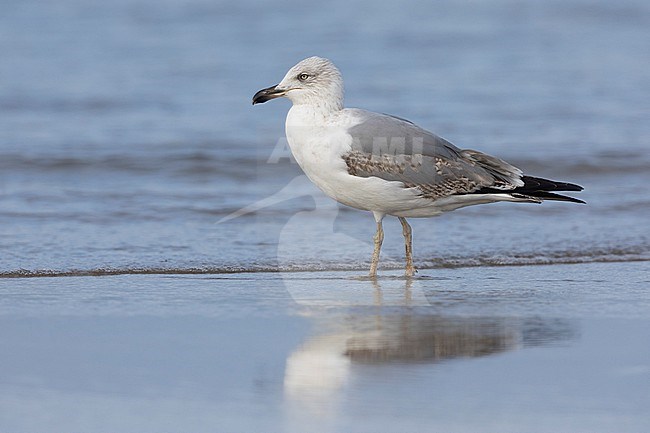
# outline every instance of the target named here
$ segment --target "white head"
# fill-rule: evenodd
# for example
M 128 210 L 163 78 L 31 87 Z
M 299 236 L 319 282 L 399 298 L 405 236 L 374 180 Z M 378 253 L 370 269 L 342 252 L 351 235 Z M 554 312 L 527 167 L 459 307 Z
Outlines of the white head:
M 259 91 L 253 96 L 253 104 L 260 103 L 283 96 L 291 100 L 294 105 L 307 104 L 320 106 L 334 110 L 340 110 L 343 106 L 343 82 L 340 72 L 330 60 L 318 57 L 311 57 L 301 61 L 290 69 L 279 84 Z

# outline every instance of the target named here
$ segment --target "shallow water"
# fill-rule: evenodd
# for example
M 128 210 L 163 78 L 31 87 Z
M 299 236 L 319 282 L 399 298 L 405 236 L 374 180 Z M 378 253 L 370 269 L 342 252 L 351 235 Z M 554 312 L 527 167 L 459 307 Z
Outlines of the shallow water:
M 359 279 L 357 272 L 243 273 L 228 276 L 158 275 L 0 279 L 0 341 L 4 350 L 0 362 L 0 425 L 9 432 L 61 431 L 179 432 L 183 431 L 364 432 L 440 431 L 451 432 L 641 432 L 650 429 L 648 380 L 650 376 L 650 300 L 647 295 L 650 273 L 644 263 L 593 263 L 589 264 L 438 269 L 408 282 L 396 272 L 387 272 L 376 282 Z
M 435 219 L 414 222 L 416 260 L 419 267 L 636 260 L 650 259 L 647 217 L 650 206 L 649 107 L 650 78 L 646 72 L 650 11 L 647 2 L 548 2 L 471 4 L 447 2 L 434 6 L 371 7 L 372 15 L 360 20 L 370 2 L 307 8 L 298 1 L 269 8 L 261 2 L 244 3 L 119 1 L 106 4 L 68 0 L 52 4 L 8 2 L 0 15 L 2 61 L 0 89 L 0 274 L 7 276 L 144 271 L 213 272 L 288 269 L 363 269 L 367 267 L 374 228 L 370 215 L 335 206 L 304 179 L 288 157 L 282 130 L 287 101 L 251 107 L 250 98 L 256 90 L 278 81 L 289 66 L 309 54 L 329 55 L 340 67 L 346 80 L 348 104 L 402 116 L 433 130 L 462 147 L 474 148 L 506 158 L 531 174 L 583 184 L 586 206 L 547 202 L 543 206 L 502 204 L 466 209 Z M 383 266 L 398 267 L 402 252 L 399 225 L 388 222 Z M 281 199 L 254 213 L 219 225 L 215 223 L 231 212 L 281 192 Z

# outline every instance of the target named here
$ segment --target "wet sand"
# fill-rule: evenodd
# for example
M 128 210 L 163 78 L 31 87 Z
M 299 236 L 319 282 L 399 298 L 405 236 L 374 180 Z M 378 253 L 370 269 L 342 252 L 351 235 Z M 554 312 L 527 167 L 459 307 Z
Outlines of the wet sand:
M 650 405 L 650 267 L 647 261 L 566 265 L 489 267 L 424 270 L 410 283 L 394 271 L 383 271 L 377 283 L 360 278 L 358 272 L 270 273 L 219 275 L 123 275 L 119 276 L 0 279 L 0 430 L 15 432 L 245 432 L 393 432 L 416 431 L 473 432 L 640 432 L 650 430 L 647 409 Z

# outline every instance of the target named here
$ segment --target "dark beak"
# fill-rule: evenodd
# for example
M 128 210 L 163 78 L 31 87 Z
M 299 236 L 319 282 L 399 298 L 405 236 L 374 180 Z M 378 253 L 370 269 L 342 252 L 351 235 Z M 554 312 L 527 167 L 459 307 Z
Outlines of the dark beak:
M 263 89 L 257 92 L 253 97 L 252 101 L 253 105 L 259 103 L 263 103 L 268 101 L 285 95 L 286 90 L 278 90 L 277 85 L 267 88 Z

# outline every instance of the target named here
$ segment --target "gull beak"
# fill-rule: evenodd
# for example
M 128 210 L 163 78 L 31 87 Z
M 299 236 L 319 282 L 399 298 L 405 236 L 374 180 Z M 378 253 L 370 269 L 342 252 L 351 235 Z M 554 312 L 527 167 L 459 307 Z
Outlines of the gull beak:
M 259 103 L 263 103 L 268 101 L 285 95 L 287 90 L 277 88 L 277 85 L 267 88 L 263 89 L 257 92 L 253 97 L 252 101 L 253 105 Z

